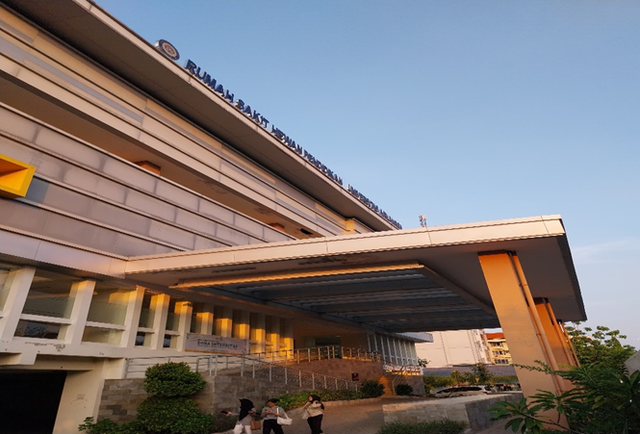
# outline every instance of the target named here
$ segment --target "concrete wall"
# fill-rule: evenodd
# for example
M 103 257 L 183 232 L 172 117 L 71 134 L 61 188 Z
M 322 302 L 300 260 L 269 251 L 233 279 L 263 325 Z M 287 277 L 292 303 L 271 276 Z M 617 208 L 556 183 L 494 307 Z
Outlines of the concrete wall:
M 447 420 L 464 422 L 474 431 L 488 428 L 503 423 L 490 421 L 491 417 L 487 410 L 500 401 L 516 402 L 522 398 L 522 393 L 509 394 L 469 396 L 454 398 L 436 399 L 407 403 L 383 405 L 384 423 L 400 422 L 407 423 L 418 423 Z
M 286 385 L 275 382 L 266 382 L 262 380 L 245 377 L 225 376 L 205 378 L 207 385 L 204 390 L 193 396 L 202 412 L 215 414 L 222 410 L 236 410 L 238 398 L 246 398 L 252 400 L 257 408 L 261 408 L 268 399 L 282 395 L 286 393 L 293 394 L 299 393 L 301 389 L 291 384 Z M 119 380 L 106 380 L 102 394 L 98 415 L 98 420 L 109 419 L 119 423 L 135 421 L 137 413 L 137 407 L 150 395 L 144 391 L 143 379 L 121 379 Z
M 358 373 L 360 383 L 367 380 L 373 380 L 378 381 L 383 374 L 382 362 L 373 362 L 353 360 L 337 359 L 330 359 L 328 360 L 315 361 L 297 364 L 295 365 L 295 369 L 307 371 L 339 378 L 350 379 L 353 373 Z
M 268 399 L 282 395 L 286 393 L 295 394 L 308 388 L 301 388 L 292 383 L 286 384 L 275 381 L 270 382 L 263 379 L 256 379 L 249 377 L 230 376 L 204 377 L 207 382 L 206 388 L 193 397 L 201 410 L 206 413 L 217 413 L 221 410 L 234 410 L 240 397 L 252 400 L 257 407 L 261 407 Z M 114 379 L 105 381 L 98 412 L 98 420 L 107 418 L 117 422 L 129 422 L 135 419 L 137 412 L 137 407 L 150 395 L 145 392 L 143 386 L 144 379 Z M 383 373 L 381 362 L 367 362 L 352 360 L 336 359 L 312 362 L 304 364 L 295 365 L 295 369 L 347 379 L 351 379 L 351 373 L 359 373 L 360 382 L 367 380 L 379 380 Z
M 431 368 L 451 366 L 461 364 L 490 363 L 488 353 L 488 349 L 485 344 L 481 330 L 455 330 L 457 331 L 434 332 L 430 332 L 433 336 L 433 342 L 416 344 L 416 351 L 419 358 L 428 361 L 428 367 Z

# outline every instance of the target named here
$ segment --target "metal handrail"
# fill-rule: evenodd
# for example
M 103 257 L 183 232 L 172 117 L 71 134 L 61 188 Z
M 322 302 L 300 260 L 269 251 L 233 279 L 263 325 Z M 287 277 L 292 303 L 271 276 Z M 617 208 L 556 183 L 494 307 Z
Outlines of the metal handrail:
M 231 376 L 249 377 L 293 385 L 311 390 L 322 389 L 335 390 L 339 389 L 358 390 L 358 383 L 340 378 L 292 368 L 285 365 L 264 361 L 250 356 L 240 355 L 232 355 L 213 354 L 205 356 L 201 355 L 164 357 L 149 357 L 131 358 L 126 360 L 124 378 L 142 378 L 147 368 L 156 364 L 172 362 L 183 362 L 189 365 L 192 370 L 214 376 L 224 375 Z
M 255 357 L 259 360 L 270 361 L 274 363 L 300 363 L 330 359 L 345 359 L 367 361 L 382 361 L 382 355 L 376 352 L 368 351 L 362 349 L 339 346 L 322 346 L 316 347 L 271 351 L 256 353 L 251 353 L 251 356 Z

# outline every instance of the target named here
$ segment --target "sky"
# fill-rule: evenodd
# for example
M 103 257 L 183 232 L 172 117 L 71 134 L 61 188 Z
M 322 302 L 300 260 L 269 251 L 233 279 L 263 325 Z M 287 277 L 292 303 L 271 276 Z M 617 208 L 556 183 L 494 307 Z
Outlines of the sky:
M 640 349 L 640 1 L 634 0 L 288 0 L 97 0 L 98 4 L 151 44 L 164 38 L 178 49 L 182 67 L 189 58 L 271 122 L 406 228 L 420 227 L 420 214 L 433 226 L 557 214 L 563 217 L 588 317 L 585 327 L 607 326 L 628 336 L 624 342 Z

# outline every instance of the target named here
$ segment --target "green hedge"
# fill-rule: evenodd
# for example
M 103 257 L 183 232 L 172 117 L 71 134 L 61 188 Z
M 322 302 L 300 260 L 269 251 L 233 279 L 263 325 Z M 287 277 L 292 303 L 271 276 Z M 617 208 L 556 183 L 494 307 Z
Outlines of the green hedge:
M 410 396 L 413 392 L 413 387 L 410 385 L 405 383 L 401 383 L 396 386 L 395 391 L 396 395 L 401 396 Z
M 144 388 L 148 393 L 165 397 L 184 397 L 193 395 L 203 390 L 206 386 L 206 382 L 198 372 L 191 371 L 189 365 L 183 363 L 173 363 L 157 364 L 146 369 L 144 383 Z

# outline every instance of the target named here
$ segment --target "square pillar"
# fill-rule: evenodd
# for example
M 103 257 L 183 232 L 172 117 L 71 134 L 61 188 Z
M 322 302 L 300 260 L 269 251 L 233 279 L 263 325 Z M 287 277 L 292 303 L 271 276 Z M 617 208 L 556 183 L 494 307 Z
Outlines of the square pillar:
M 224 337 L 232 337 L 233 331 L 233 309 L 229 307 L 221 307 L 220 310 L 220 314 L 216 316 L 215 320 L 216 326 L 216 335 Z
M 145 288 L 137 285 L 136 289 L 130 292 L 125 317 L 125 324 L 126 328 L 122 335 L 121 345 L 127 348 L 134 348 L 139 324 L 143 301 L 145 293 Z
M 177 338 L 176 345 L 176 350 L 180 351 L 184 351 L 186 345 L 187 335 L 190 331 L 191 319 L 193 307 L 192 303 L 188 301 L 183 301 L 176 303 L 175 312 L 178 319 L 178 330 L 180 334 Z
M 279 357 L 280 343 L 280 320 L 276 317 L 270 316 L 267 321 L 267 325 L 266 338 L 267 342 L 271 344 L 268 350 L 270 352 L 269 357 Z
M 5 284 L 3 292 L 4 303 L 1 307 L 3 315 L 0 319 L 0 340 L 11 341 L 14 335 L 35 274 L 36 269 L 32 267 L 24 267 L 10 272 Z
M 214 307 L 208 304 L 204 304 L 201 312 L 196 312 L 197 320 L 197 327 L 195 327 L 194 332 L 198 334 L 211 335 L 213 334 L 214 326 Z
M 282 349 L 284 350 L 287 358 L 291 358 L 293 355 L 294 345 L 294 341 L 293 334 L 294 336 L 292 320 L 288 319 L 283 319 L 283 334 L 281 338 Z
M 257 353 L 262 353 L 266 352 L 266 315 L 262 313 L 255 313 L 254 320 L 251 327 L 251 339 L 254 343 L 254 348 L 252 352 Z
M 560 324 L 555 317 L 551 304 L 545 297 L 540 299 L 535 299 L 536 308 L 555 358 L 557 363 L 560 368 L 564 366 L 578 366 L 577 358 Z
M 151 308 L 154 313 L 153 328 L 154 331 L 151 337 L 150 348 L 153 349 L 163 349 L 164 339 L 170 301 L 170 296 L 166 294 L 159 294 L 153 296 L 151 300 Z
M 66 343 L 73 345 L 79 345 L 81 344 L 84 331 L 86 324 L 96 282 L 92 280 L 85 280 L 85 281 L 73 283 L 70 294 L 70 298 L 74 300 L 69 317 L 72 325 L 66 326 L 65 339 Z
M 535 360 L 540 360 L 555 369 L 557 365 L 549 346 L 545 335 L 545 331 L 541 324 L 522 269 L 516 255 L 512 253 L 499 253 L 479 254 L 479 261 L 502 329 L 509 344 L 509 349 L 514 363 L 522 365 L 534 365 Z M 562 392 L 561 382 L 557 377 L 540 372 L 516 368 L 524 396 L 529 397 L 537 393 L 538 389 L 545 390 L 558 394 Z
M 246 340 L 250 338 L 250 312 L 246 311 L 238 311 L 234 318 L 233 327 L 233 335 L 235 338 L 242 339 Z

